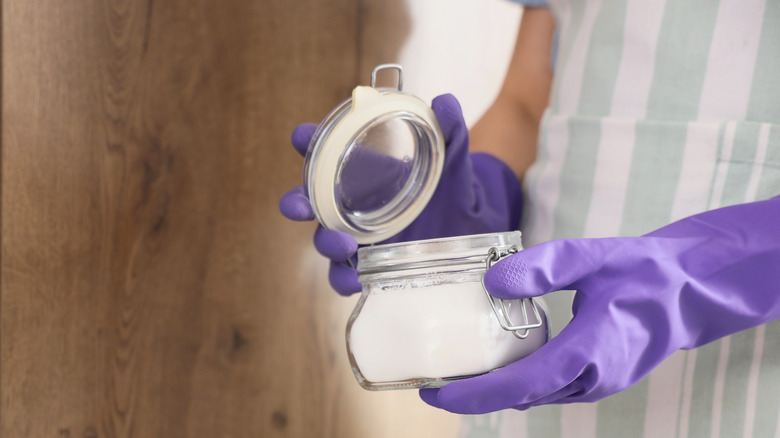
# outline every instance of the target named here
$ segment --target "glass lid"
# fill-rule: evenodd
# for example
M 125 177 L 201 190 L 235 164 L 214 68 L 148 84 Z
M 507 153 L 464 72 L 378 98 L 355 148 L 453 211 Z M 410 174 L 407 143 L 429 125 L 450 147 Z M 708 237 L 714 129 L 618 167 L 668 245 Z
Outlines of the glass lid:
M 343 231 L 352 235 L 362 244 L 380 242 L 400 232 L 418 216 L 432 196 L 439 179 L 444 157 L 444 140 L 436 118 L 429 106 L 416 97 L 401 92 L 402 71 L 400 66 L 387 64 L 374 68 L 370 87 L 360 86 L 353 90 L 352 97 L 334 109 L 319 126 L 313 137 L 307 153 L 304 176 L 304 184 L 318 220 L 327 228 Z M 399 74 L 398 89 L 376 88 L 376 73 L 384 69 L 397 69 Z

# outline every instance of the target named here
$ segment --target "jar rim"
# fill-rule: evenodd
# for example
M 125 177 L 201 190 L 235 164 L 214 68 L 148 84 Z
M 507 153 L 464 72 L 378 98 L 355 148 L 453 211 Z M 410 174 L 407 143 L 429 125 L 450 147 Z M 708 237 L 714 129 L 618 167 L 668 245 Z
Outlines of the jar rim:
M 521 231 L 505 232 L 460 236 L 394 243 L 362 247 L 358 251 L 358 274 L 362 275 L 392 271 L 400 271 L 422 267 L 463 265 L 470 266 L 478 264 L 483 266 L 491 248 L 501 251 L 513 248 L 522 249 Z

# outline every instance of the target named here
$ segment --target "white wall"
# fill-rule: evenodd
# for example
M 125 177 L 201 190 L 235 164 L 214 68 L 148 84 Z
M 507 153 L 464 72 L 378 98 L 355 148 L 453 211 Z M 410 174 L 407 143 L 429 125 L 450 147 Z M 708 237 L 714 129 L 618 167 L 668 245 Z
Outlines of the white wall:
M 445 93 L 453 93 L 462 104 L 467 124 L 473 125 L 494 99 L 502 83 L 514 45 L 522 9 L 519 5 L 505 0 L 406 0 L 412 25 L 411 32 L 400 55 L 400 61 L 404 68 L 404 90 L 429 102 L 435 96 Z

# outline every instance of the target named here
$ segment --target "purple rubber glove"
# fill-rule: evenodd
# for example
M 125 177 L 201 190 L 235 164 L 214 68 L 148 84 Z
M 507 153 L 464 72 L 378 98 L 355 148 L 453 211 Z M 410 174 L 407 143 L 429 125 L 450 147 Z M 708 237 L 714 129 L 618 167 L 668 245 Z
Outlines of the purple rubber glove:
M 451 383 L 439 389 L 422 389 L 420 395 L 428 404 L 458 413 L 484 413 L 508 408 L 527 409 L 533 406 L 552 403 L 593 402 L 623 390 L 640 380 L 676 350 L 695 348 L 724 336 L 780 318 L 780 202 L 779 198 L 718 209 L 684 219 L 641 237 L 557 240 L 535 246 L 499 261 L 486 273 L 485 284 L 492 296 L 508 299 L 534 297 L 558 290 L 576 290 L 573 320 L 558 336 L 526 358 L 482 376 Z
M 515 230 L 519 223 L 522 204 L 522 196 L 519 182 L 511 169 L 498 159 L 488 154 L 469 154 L 468 130 L 463 117 L 460 105 L 453 95 L 446 94 L 433 99 L 432 106 L 445 137 L 446 149 L 443 172 L 436 190 L 428 205 L 416 220 L 400 233 L 383 243 Z M 314 242 L 318 251 L 332 261 L 329 276 L 332 287 L 343 296 L 361 291 L 356 271 L 345 262 L 350 259 L 354 260 L 358 245 L 348 234 L 319 227 L 315 233 Z M 297 221 L 314 219 L 314 214 L 302 187 L 295 187 L 280 200 L 280 210 L 285 217 Z M 308 124 L 299 126 L 293 131 L 292 144 L 304 156 L 317 125 Z M 396 166 L 388 173 L 403 178 L 408 170 L 402 166 Z M 376 188 L 376 175 L 366 175 L 366 188 L 373 184 Z M 361 198 L 363 202 L 370 204 L 372 200 L 368 198 Z M 354 166 L 356 172 L 362 167 Z M 366 159 L 375 159 L 369 155 Z

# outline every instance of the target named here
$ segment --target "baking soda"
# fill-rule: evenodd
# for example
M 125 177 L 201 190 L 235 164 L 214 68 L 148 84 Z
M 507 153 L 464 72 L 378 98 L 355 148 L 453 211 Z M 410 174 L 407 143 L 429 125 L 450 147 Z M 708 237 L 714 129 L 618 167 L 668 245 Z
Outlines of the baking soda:
M 441 378 L 481 374 L 516 361 L 536 350 L 548 340 L 546 324 L 531 330 L 527 339 L 518 339 L 512 333 L 501 328 L 479 281 L 454 284 L 441 284 L 424 287 L 408 287 L 374 291 L 367 298 L 351 328 L 348 341 L 356 364 L 364 378 L 371 382 L 393 382 L 419 378 Z M 512 323 L 518 324 L 523 321 L 520 301 L 507 302 Z M 525 302 L 531 324 L 536 322 L 530 303 Z M 544 321 L 543 301 L 537 299 L 536 302 Z

